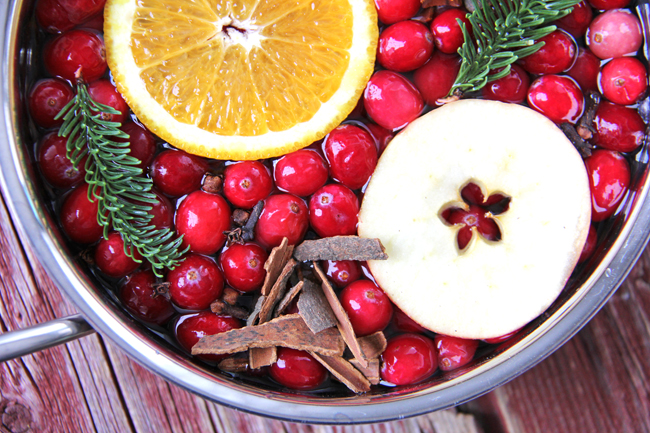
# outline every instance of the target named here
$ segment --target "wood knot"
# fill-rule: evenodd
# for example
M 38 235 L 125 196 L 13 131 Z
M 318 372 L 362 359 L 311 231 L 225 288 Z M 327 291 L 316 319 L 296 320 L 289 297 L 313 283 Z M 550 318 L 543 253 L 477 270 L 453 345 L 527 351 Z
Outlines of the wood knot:
M 3 430 L 12 433 L 25 433 L 31 430 L 33 420 L 31 410 L 27 407 L 14 401 L 5 401 L 0 403 L 0 410 L 2 426 Z

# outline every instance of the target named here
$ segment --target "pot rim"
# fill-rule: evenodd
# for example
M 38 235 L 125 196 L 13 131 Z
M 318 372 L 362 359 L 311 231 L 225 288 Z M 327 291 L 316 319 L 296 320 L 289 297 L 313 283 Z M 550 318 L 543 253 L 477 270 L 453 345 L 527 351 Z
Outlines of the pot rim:
M 42 264 L 50 276 L 80 310 L 96 330 L 114 342 L 133 359 L 165 379 L 201 396 L 226 406 L 256 414 L 288 421 L 327 424 L 342 424 L 380 422 L 414 416 L 460 404 L 484 394 L 521 374 L 549 355 L 577 332 L 604 304 L 622 282 L 642 251 L 650 236 L 650 198 L 648 194 L 647 167 L 641 187 L 628 202 L 629 213 L 620 233 L 596 269 L 570 298 L 527 335 L 486 362 L 481 363 L 460 375 L 431 386 L 427 384 L 411 387 L 409 391 L 335 398 L 285 393 L 267 390 L 233 380 L 191 362 L 185 357 L 147 337 L 142 327 L 126 314 L 114 308 L 102 294 L 92 289 L 92 281 L 75 264 L 49 224 L 50 220 L 45 209 L 38 201 L 35 187 L 29 178 L 29 163 L 19 150 L 25 147 L 18 127 L 21 115 L 17 99 L 21 95 L 15 78 L 20 54 L 17 44 L 19 20 L 28 8 L 23 0 L 18 0 L 0 5 L 0 22 L 5 30 L 0 37 L 0 57 L 2 64 L 0 143 L 0 186 L 17 230 L 38 254 Z M 645 144 L 644 151 L 639 153 L 647 164 Z

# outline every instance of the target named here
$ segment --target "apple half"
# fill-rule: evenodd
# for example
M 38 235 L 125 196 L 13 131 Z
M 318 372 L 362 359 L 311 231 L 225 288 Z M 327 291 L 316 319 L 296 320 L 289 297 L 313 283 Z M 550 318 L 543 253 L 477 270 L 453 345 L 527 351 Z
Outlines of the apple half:
M 438 108 L 414 121 L 392 140 L 380 159 L 365 193 L 360 212 L 358 230 L 361 237 L 380 238 L 389 257 L 386 261 L 370 261 L 369 266 L 377 282 L 397 306 L 418 323 L 434 332 L 463 338 L 480 339 L 502 336 L 520 328 L 539 315 L 557 298 L 577 263 L 589 230 L 591 208 L 590 189 L 583 160 L 561 130 L 543 115 L 523 106 L 483 100 L 461 100 Z M 450 224 L 441 217 L 445 209 L 464 202 L 459 191 L 470 182 L 480 185 L 486 198 L 494 192 L 510 197 L 508 209 L 496 215 L 485 214 L 496 221 L 501 232 L 500 240 L 488 240 L 476 234 L 463 250 L 459 249 L 457 235 L 463 224 Z

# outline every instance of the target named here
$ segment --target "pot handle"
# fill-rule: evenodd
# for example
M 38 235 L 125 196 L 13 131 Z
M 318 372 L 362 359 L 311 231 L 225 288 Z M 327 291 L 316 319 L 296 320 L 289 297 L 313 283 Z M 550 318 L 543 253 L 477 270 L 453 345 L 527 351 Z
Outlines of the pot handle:
M 90 334 L 94 332 L 94 330 L 81 314 L 80 314 L 57 319 L 15 331 L 7 332 L 0 334 L 0 362 L 6 361 L 65 343 Z

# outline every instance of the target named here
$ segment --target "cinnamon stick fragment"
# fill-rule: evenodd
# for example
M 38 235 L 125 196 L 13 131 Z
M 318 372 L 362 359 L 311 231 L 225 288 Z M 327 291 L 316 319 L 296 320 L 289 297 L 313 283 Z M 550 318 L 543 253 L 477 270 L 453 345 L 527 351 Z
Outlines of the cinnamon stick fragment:
M 294 258 L 299 261 L 341 260 L 356 260 L 360 261 L 373 260 L 385 260 L 389 258 L 385 250 L 379 239 L 362 238 L 357 236 L 337 236 L 313 240 L 306 240 L 296 247 L 294 251 Z
M 299 313 L 312 332 L 317 333 L 323 330 L 337 325 L 337 320 L 327 299 L 321 288 L 310 280 L 304 280 L 302 292 L 298 300 Z
M 247 320 L 249 316 L 248 312 L 244 309 L 240 307 L 224 302 L 221 300 L 216 300 L 210 305 L 211 311 L 216 314 L 225 315 L 237 318 L 243 320 Z
M 268 294 L 280 275 L 285 265 L 288 261 L 293 253 L 294 247 L 293 245 L 288 245 L 288 238 L 285 237 L 280 245 L 272 249 L 271 253 L 264 264 L 264 268 L 267 273 L 261 290 L 261 294 L 266 296 Z
M 266 296 L 260 296 L 257 300 L 253 310 L 249 316 L 246 322 L 247 326 L 253 326 L 257 320 L 262 307 L 265 301 Z
M 240 373 L 248 371 L 248 361 L 246 358 L 238 357 L 228 357 L 218 363 L 217 367 L 221 370 L 226 372 L 235 373 Z
M 337 326 L 345 342 L 354 356 L 364 368 L 368 365 L 355 334 L 352 325 L 333 288 L 329 283 L 325 274 L 316 261 L 312 263 L 314 268 L 321 281 L 323 291 L 338 322 Z
M 277 349 L 274 345 L 273 347 L 257 348 L 251 348 L 249 351 L 249 364 L 251 369 L 258 369 L 266 366 L 270 366 L 277 361 Z
M 380 363 L 378 358 L 368 359 L 368 367 L 364 367 L 359 364 L 358 360 L 354 359 L 350 360 L 350 363 L 358 369 L 368 380 L 372 385 L 378 385 L 381 379 L 380 376 Z
M 285 265 L 277 279 L 266 297 L 259 314 L 258 321 L 260 324 L 266 322 L 271 319 L 274 308 L 281 297 L 283 297 L 286 291 L 286 286 L 291 274 L 298 263 L 294 259 L 290 258 Z
M 232 330 L 222 333 L 202 337 L 192 349 L 192 354 L 228 354 L 237 353 L 252 348 L 281 346 L 301 350 L 311 351 L 330 356 L 341 356 L 345 348 L 344 342 L 339 332 L 332 327 L 314 335 L 299 314 L 290 314 L 272 320 L 266 323 L 256 326 L 249 326 Z
M 346 385 L 349 389 L 356 393 L 364 393 L 370 391 L 370 383 L 366 377 L 349 362 L 344 359 L 344 358 L 336 356 L 326 356 L 311 352 L 309 353 L 326 368 L 341 382 Z
M 387 341 L 385 335 L 381 330 L 377 332 L 367 336 L 361 337 L 357 339 L 359 343 L 364 356 L 368 359 L 376 358 L 380 356 L 385 350 L 387 346 Z
M 304 282 L 299 280 L 294 286 L 289 289 L 277 306 L 273 317 L 277 317 L 283 314 L 286 309 L 295 298 L 301 292 Z

